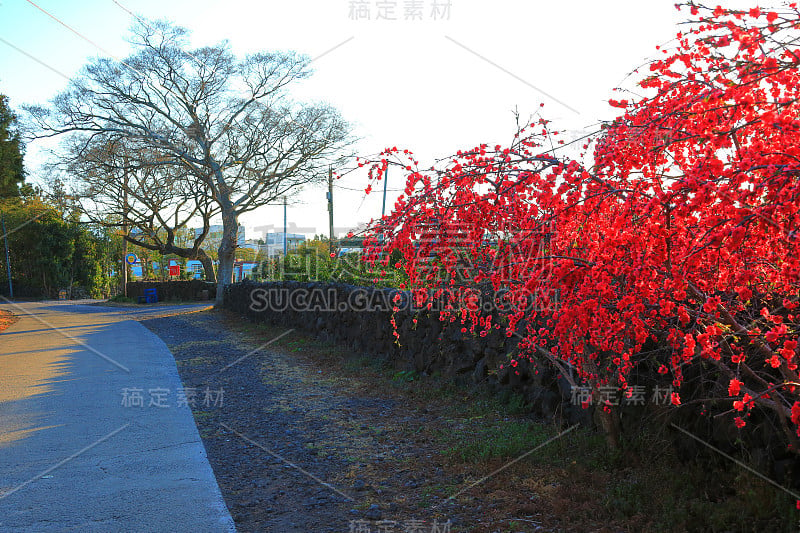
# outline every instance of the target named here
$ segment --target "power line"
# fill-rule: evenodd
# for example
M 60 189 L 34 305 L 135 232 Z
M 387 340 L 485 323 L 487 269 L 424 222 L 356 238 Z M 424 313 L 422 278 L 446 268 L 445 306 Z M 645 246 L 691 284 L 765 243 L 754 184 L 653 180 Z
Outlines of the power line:
M 37 63 L 69 81 L 71 80 L 67 75 L 61 72 L 48 64 L 22 49 L 18 47 L 1 37 L 0 36 L 0 41 Z
M 365 192 L 365 190 L 363 189 L 358 189 L 334 184 L 334 187 L 345 190 L 357 192 Z M 403 192 L 406 190 L 402 189 L 387 189 L 388 192 Z
M 149 76 L 133 67 L 115 55 L 105 49 L 51 13 L 41 7 L 31 0 L 25 0 L 30 4 L 43 13 L 54 20 L 77 36 L 111 57 L 132 71 L 137 73 L 145 79 L 150 80 Z M 174 100 L 182 107 L 182 103 L 173 94 L 171 90 L 165 86 L 158 80 L 153 80 L 155 84 L 165 91 L 167 97 L 171 97 Z M 151 31 L 154 31 L 153 28 L 140 18 L 132 13 L 117 2 L 114 3 L 119 7 L 132 15 Z M 313 135 L 317 134 L 289 117 L 289 121 Z M 189 52 L 181 50 L 187 55 L 195 60 L 201 66 L 205 65 Z M 239 124 L 234 123 L 232 126 L 244 133 L 246 133 Z M 345 43 L 341 43 L 334 48 L 340 46 Z
M 43 13 L 54 20 L 74 34 L 87 42 L 104 53 L 110 56 L 138 74 L 147 77 L 141 72 L 127 64 L 127 63 L 102 47 L 67 24 L 52 14 L 41 7 L 31 0 L 25 0 L 30 4 Z M 166 89 L 163 85 L 162 88 Z
M 124 6 L 117 0 L 112 0 L 116 5 L 138 21 L 150 31 L 156 31 L 144 19 L 132 12 Z M 205 64 L 188 51 L 182 49 L 182 52 L 196 61 L 201 67 Z M 158 31 L 164 36 L 163 32 Z
M 138 21 L 150 31 L 157 32 L 164 36 L 162 31 L 155 29 L 143 19 L 126 8 L 117 0 L 112 0 L 112 2 Z M 337 49 L 345 44 L 355 38 L 352 35 L 351 37 L 333 47 L 312 59 L 310 59 L 309 64 Z M 310 130 L 305 126 L 297 122 L 289 116 L 288 122 L 293 123 L 313 136 L 316 136 L 319 132 Z M 181 52 L 192 58 L 200 66 L 207 66 L 202 61 L 188 51 L 181 49 Z M 239 129 L 242 133 L 247 133 L 237 124 L 232 124 L 235 128 Z M 168 88 L 161 86 L 169 92 Z
M 43 13 L 57 22 L 78 37 L 84 40 L 99 50 L 110 56 L 132 71 L 137 73 L 145 79 L 150 80 L 149 76 L 126 63 L 125 61 L 117 57 L 72 27 L 41 7 L 31 0 L 25 0 L 30 4 Z M 119 7 L 136 19 L 145 27 L 151 31 L 158 31 L 153 29 L 147 22 L 133 13 L 116 0 L 112 0 Z M 4 40 L 2 41 L 44 66 L 70 80 L 70 78 L 43 62 L 30 55 Z M 153 83 L 165 91 L 165 97 L 170 97 L 178 103 L 179 107 L 183 106 L 182 102 L 175 97 L 170 89 L 169 89 L 157 79 Z M 317 136 L 320 132 L 310 130 L 305 126 L 297 122 L 292 118 L 288 116 L 288 121 L 293 123 L 313 136 Z M 310 61 L 312 62 L 345 44 L 355 37 L 350 38 L 323 53 L 315 58 Z M 201 67 L 206 66 L 199 59 L 186 50 L 180 50 L 193 59 Z M 248 133 L 238 124 L 233 122 L 232 126 L 243 133 Z M 284 195 L 284 211 L 286 208 L 286 199 Z M 163 32 L 159 31 L 160 34 L 164 36 Z

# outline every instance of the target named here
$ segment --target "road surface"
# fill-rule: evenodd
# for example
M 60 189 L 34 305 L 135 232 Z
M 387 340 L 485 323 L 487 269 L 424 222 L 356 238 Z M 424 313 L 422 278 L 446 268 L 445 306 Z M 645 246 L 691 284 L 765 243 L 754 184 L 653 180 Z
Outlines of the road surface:
M 220 492 L 190 410 L 191 394 L 182 389 L 174 359 L 163 342 L 131 317 L 190 311 L 198 306 L 118 308 L 59 302 L 13 304 L 4 299 L 0 306 L 22 318 L 0 335 L 0 531 L 196 531 L 201 532 L 234 531 L 234 525 Z

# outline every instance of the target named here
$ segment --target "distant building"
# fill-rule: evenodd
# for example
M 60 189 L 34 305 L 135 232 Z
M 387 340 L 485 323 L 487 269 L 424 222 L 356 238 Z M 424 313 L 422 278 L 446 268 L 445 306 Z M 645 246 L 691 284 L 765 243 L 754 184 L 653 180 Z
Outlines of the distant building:
M 204 269 L 202 263 L 198 260 L 187 260 L 186 265 L 186 270 L 189 274 L 192 279 L 201 279 L 204 273 Z
M 242 248 L 250 249 L 258 253 L 261 249 L 263 245 L 258 242 L 258 240 L 252 239 L 247 239 L 244 244 L 239 247 Z
M 338 248 L 338 258 L 349 253 L 363 253 L 364 238 L 360 237 L 347 237 L 338 240 L 337 244 Z
M 209 229 L 209 233 L 207 234 L 205 243 L 217 244 L 221 241 L 223 234 L 223 225 L 211 225 Z M 237 247 L 244 247 L 246 243 L 245 227 L 241 225 L 238 226 L 237 241 Z M 202 228 L 195 228 L 195 238 L 199 236 L 202 232 Z
M 283 254 L 284 246 L 284 232 L 277 232 L 275 233 L 267 233 L 264 240 L 265 244 L 261 246 L 261 250 L 265 252 L 270 257 L 278 256 Z M 296 250 L 306 239 L 305 235 L 300 234 L 286 233 L 286 246 L 289 251 Z
M 258 267 L 259 263 L 252 261 L 236 261 L 234 264 L 234 282 L 239 282 L 245 279 L 253 279 L 254 277 L 253 273 Z

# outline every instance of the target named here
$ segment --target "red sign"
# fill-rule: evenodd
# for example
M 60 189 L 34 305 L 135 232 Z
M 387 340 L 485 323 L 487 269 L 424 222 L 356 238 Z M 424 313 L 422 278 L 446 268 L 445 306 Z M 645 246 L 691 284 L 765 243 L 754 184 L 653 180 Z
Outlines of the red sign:
M 169 268 L 169 275 L 172 276 L 178 276 L 180 273 L 180 266 L 178 265 L 170 265 Z

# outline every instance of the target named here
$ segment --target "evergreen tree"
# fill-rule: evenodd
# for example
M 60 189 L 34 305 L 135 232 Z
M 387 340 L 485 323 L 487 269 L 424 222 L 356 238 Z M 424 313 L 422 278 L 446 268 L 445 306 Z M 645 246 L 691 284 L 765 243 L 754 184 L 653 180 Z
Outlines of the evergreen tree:
M 23 160 L 24 150 L 17 127 L 17 118 L 9 106 L 7 96 L 0 94 L 0 198 L 19 196 L 21 186 L 24 180 L 24 173 Z

